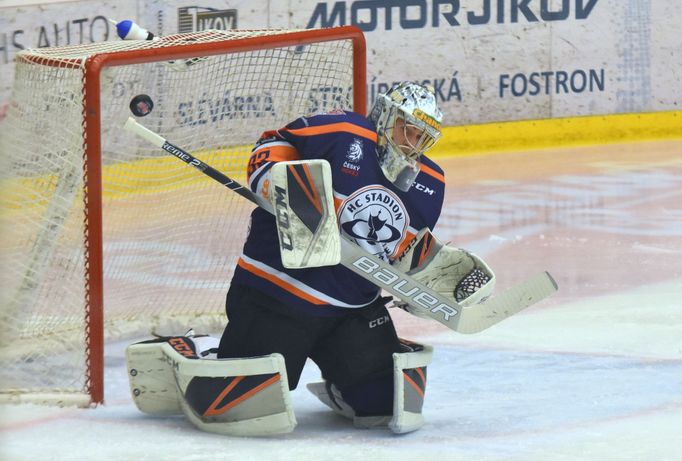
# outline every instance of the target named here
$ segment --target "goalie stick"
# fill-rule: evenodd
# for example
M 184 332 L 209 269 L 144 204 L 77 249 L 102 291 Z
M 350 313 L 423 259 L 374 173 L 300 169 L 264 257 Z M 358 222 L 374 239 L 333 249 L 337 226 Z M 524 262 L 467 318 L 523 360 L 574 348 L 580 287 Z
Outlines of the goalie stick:
M 343 235 L 341 235 L 341 260 L 340 264 L 393 295 L 421 311 L 427 316 L 455 331 L 468 334 L 479 332 L 532 305 L 556 292 L 558 286 L 548 272 L 542 272 L 494 297 L 465 309 L 452 299 L 448 299 L 382 260 L 366 252 Z M 273 214 L 273 207 L 267 200 L 173 144 L 129 117 L 124 127 L 127 130 L 174 156 L 269 212 Z

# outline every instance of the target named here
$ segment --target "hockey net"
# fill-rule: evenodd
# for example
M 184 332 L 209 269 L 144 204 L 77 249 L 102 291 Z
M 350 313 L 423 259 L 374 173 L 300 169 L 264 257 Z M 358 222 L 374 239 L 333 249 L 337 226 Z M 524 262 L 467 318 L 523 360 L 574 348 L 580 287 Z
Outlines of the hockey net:
M 190 328 L 219 332 L 225 325 L 224 302 L 234 266 L 241 249 L 253 205 L 188 166 L 128 134 L 121 128 L 130 114 L 129 103 L 136 94 L 147 94 L 154 100 L 154 112 L 138 121 L 242 183 L 251 146 L 263 131 L 278 128 L 301 115 L 341 108 L 365 112 L 364 38 L 355 27 L 342 28 L 302 31 L 209 31 L 165 37 L 154 41 L 125 41 L 25 51 L 17 55 L 15 80 L 9 111 L 0 128 L 2 261 L 0 332 L 0 389 L 1 399 L 86 404 L 103 402 L 103 343 L 152 333 L 176 334 Z

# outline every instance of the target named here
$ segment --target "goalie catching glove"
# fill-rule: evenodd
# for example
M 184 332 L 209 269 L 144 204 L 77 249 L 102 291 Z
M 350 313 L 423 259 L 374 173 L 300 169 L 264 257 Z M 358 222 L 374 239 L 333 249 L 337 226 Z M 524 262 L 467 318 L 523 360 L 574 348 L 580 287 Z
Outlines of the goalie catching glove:
M 495 283 L 495 276 L 487 264 L 479 257 L 465 250 L 448 246 L 432 235 L 428 228 L 424 228 L 418 233 L 398 259 L 394 261 L 393 266 L 405 272 L 416 280 L 449 299 L 453 299 L 463 307 L 470 306 L 482 302 L 492 294 Z M 414 315 L 425 318 L 431 318 L 424 314 L 422 309 L 413 307 L 403 301 L 398 301 L 393 304 Z

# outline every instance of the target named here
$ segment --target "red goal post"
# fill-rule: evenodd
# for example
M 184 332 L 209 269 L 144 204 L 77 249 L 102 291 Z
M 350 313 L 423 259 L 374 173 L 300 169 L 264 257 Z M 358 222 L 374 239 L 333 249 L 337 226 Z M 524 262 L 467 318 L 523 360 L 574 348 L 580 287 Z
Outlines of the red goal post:
M 104 341 L 154 332 L 173 334 L 172 328 L 201 327 L 218 328 L 223 320 L 222 305 L 234 262 L 239 253 L 251 206 L 163 156 L 122 133 L 122 123 L 129 114 L 127 102 L 138 93 L 148 93 L 155 102 L 154 111 L 142 121 L 187 150 L 234 175 L 242 174 L 251 144 L 263 130 L 277 128 L 296 117 L 314 111 L 348 109 L 366 113 L 366 51 L 363 33 L 355 27 L 292 31 L 208 31 L 164 37 L 154 41 L 124 41 L 27 51 L 17 54 L 17 70 L 12 99 L 0 139 L 3 156 L 2 226 L 11 230 L 2 249 L 2 264 L 10 269 L 3 277 L 0 353 L 0 394 L 3 400 L 93 404 L 104 402 Z M 198 197 L 211 197 L 213 209 L 197 207 Z

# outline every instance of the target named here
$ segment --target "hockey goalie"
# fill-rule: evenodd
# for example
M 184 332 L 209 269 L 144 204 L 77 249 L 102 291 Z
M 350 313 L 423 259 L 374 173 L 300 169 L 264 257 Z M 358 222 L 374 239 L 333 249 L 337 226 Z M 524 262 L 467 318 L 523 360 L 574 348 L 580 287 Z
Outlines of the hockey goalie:
M 391 283 L 397 306 L 422 317 L 430 312 L 419 305 L 439 297 L 459 309 L 484 302 L 492 293 L 496 277 L 484 261 L 467 251 L 446 245 L 431 235 L 443 205 L 445 178 L 442 170 L 424 154 L 439 140 L 442 115 L 431 88 L 404 81 L 378 97 L 368 118 L 345 110 L 300 117 L 282 128 L 264 133 L 255 145 L 247 166 L 248 186 L 261 205 L 252 212 L 251 225 L 228 292 L 226 306 L 228 322 L 221 339 L 188 335 L 158 338 L 131 345 L 126 352 L 133 398 L 141 411 L 154 414 L 184 413 L 200 430 L 233 435 L 263 435 L 289 432 L 297 425 L 290 399 L 308 357 L 319 367 L 323 379 L 307 388 L 332 410 L 361 428 L 386 427 L 395 433 L 412 432 L 423 425 L 422 411 L 432 347 L 399 339 L 386 306 L 392 298 L 382 296 L 386 274 L 407 274 L 415 284 Z M 348 243 L 395 271 L 364 277 L 340 263 L 343 245 Z

